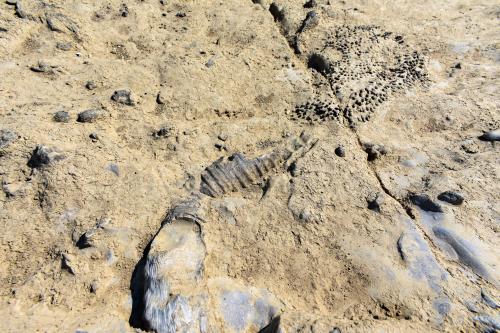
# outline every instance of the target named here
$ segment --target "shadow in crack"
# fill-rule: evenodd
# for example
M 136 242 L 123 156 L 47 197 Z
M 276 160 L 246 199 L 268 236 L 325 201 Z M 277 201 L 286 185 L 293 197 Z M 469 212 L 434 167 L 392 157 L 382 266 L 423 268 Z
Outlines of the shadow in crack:
M 147 329 L 146 324 L 143 318 L 144 308 L 144 268 L 149 251 L 154 237 L 153 237 L 146 247 L 143 253 L 142 257 L 136 265 L 132 274 L 130 282 L 130 288 L 132 299 L 132 309 L 131 314 L 129 319 L 129 323 L 132 327 L 136 328 Z

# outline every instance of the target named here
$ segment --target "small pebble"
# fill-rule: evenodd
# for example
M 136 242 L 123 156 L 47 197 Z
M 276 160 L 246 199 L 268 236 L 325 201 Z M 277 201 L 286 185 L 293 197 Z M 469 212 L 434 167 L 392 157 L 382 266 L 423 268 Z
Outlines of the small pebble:
M 73 275 L 77 274 L 76 273 L 76 271 L 73 266 L 72 261 L 73 263 L 72 256 L 67 254 L 62 254 L 61 263 L 61 268 L 67 271 Z
M 205 66 L 208 68 L 212 67 L 215 63 L 213 59 L 209 59 L 206 63 Z
M 107 168 L 108 170 L 112 172 L 117 176 L 121 175 L 120 174 L 120 173 L 118 165 L 114 164 L 115 163 L 110 163 Z
M 132 93 L 128 90 L 116 90 L 113 94 L 111 98 L 114 101 L 118 103 L 126 105 L 131 106 L 135 105 L 135 102 L 133 98 Z
M 368 161 L 373 161 L 377 159 L 383 155 L 386 155 L 388 152 L 387 148 L 386 148 L 382 145 L 367 143 L 363 145 L 366 153 L 368 154 L 368 158 L 367 156 Z
M 178 12 L 177 14 L 176 12 L 176 17 L 182 18 L 186 17 L 186 13 L 182 12 Z
M 226 141 L 228 139 L 228 135 L 224 133 L 220 133 L 218 136 L 218 139 L 222 141 Z
M 99 140 L 98 134 L 93 132 L 93 133 L 90 134 L 89 137 L 93 142 L 95 142 Z
M 31 156 L 28 162 L 28 166 L 32 168 L 39 168 L 47 166 L 51 164 L 56 161 L 64 159 L 64 155 L 58 153 L 55 149 L 49 148 L 43 145 L 37 145 L 33 151 Z
M 306 2 L 303 6 L 305 8 L 312 8 L 316 6 L 317 6 L 317 4 L 315 0 L 310 0 Z
M 47 63 L 41 60 L 37 62 L 37 64 L 30 67 L 31 70 L 35 72 L 43 73 L 50 72 L 51 68 Z
M 478 138 L 481 140 L 486 141 L 500 141 L 500 129 L 496 129 L 498 130 L 494 130 L 486 132 Z
M 162 91 L 158 92 L 157 96 L 156 101 L 158 104 L 165 104 L 166 102 L 165 93 L 161 93 L 163 92 Z
M 91 282 L 90 287 L 90 292 L 95 294 L 99 288 L 98 282 L 95 280 Z
M 460 205 L 463 203 L 464 199 L 459 193 L 452 191 L 446 191 L 440 194 L 439 194 L 437 198 L 442 201 L 447 202 L 454 205 Z
M 128 6 L 126 4 L 122 4 L 119 10 L 120 15 L 123 17 L 127 17 L 129 14 Z
M 368 209 L 373 210 L 371 211 L 379 212 L 380 214 L 381 208 L 382 203 L 383 205 L 384 200 L 384 196 L 380 193 L 376 193 L 371 195 L 367 198 L 368 205 Z
M 274 2 L 270 5 L 269 10 L 269 11 L 273 17 L 275 21 L 275 22 L 279 22 L 283 21 L 285 16 L 283 8 L 279 6 Z
M 474 154 L 479 152 L 479 146 L 472 140 L 467 140 L 462 144 L 461 148 L 467 153 L 470 154 Z
M 68 112 L 64 111 L 57 111 L 53 116 L 53 120 L 56 122 L 66 123 L 69 122 L 70 118 L 70 116 Z
M 410 201 L 425 211 L 442 213 L 443 211 L 440 205 L 437 204 L 432 201 L 428 195 L 424 194 L 413 194 L 409 196 Z
M 72 46 L 71 42 L 59 42 L 56 44 L 56 48 L 63 51 L 67 51 L 71 50 Z
M 163 126 L 163 127 L 153 133 L 153 137 L 156 138 L 169 137 L 171 136 L 173 132 L 173 128 L 168 126 Z
M 340 157 L 345 157 L 345 150 L 343 146 L 338 146 L 335 150 L 335 154 Z
M 16 133 L 8 129 L 0 129 L 0 148 L 2 148 L 6 147 L 16 140 L 18 137 Z
M 28 17 L 27 13 L 24 10 L 22 5 L 20 1 L 16 1 L 15 5 L 16 15 L 21 18 L 23 18 L 23 19 Z
M 77 119 L 78 122 L 85 123 L 91 123 L 96 121 L 104 116 L 104 111 L 99 109 L 90 109 L 79 113 Z
M 85 85 L 85 87 L 89 90 L 95 90 L 93 89 L 97 88 L 97 86 L 95 82 L 93 81 L 88 81 Z

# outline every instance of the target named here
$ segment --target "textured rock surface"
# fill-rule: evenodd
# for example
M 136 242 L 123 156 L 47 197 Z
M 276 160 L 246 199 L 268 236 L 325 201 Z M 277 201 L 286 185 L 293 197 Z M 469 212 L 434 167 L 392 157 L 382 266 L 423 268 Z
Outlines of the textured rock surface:
M 153 328 L 160 332 L 257 332 L 279 315 L 282 332 L 460 332 L 498 330 L 499 269 L 498 224 L 500 191 L 498 154 L 499 102 L 498 2 L 489 0 L 467 1 L 305 1 L 266 0 L 188 1 L 9 1 L 0 2 L 0 328 L 6 332 L 138 332 Z M 244 156 L 247 167 L 254 167 L 253 180 L 215 191 L 200 191 L 207 182 L 225 184 L 243 171 L 231 156 Z M 296 154 L 258 171 L 256 158 L 283 151 L 285 146 Z M 305 150 L 294 138 L 305 132 L 319 141 Z M 66 110 L 70 116 L 67 124 L 54 121 L 55 111 Z M 438 197 L 450 189 L 464 198 L 459 206 L 456 196 Z

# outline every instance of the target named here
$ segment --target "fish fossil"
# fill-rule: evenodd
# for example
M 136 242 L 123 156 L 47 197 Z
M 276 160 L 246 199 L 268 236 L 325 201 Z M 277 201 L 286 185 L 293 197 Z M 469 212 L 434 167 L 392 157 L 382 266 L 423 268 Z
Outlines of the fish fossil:
M 220 158 L 205 169 L 201 176 L 200 192 L 212 197 L 219 197 L 227 193 L 235 191 L 242 188 L 246 188 L 257 183 L 273 171 L 285 167 L 291 163 L 296 157 L 304 154 L 312 148 L 317 141 L 306 134 L 302 133 L 299 138 L 295 138 L 285 147 L 278 148 L 271 152 L 253 159 L 248 159 L 241 154 L 237 153 L 232 155 L 225 162 L 224 158 Z

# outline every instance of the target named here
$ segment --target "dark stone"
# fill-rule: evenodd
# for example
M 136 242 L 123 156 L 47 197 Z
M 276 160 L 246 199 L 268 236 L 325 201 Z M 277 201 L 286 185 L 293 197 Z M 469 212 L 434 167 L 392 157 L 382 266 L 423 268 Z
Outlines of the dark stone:
M 69 122 L 70 118 L 70 116 L 68 112 L 64 111 L 57 111 L 53 116 L 53 120 L 56 122 L 66 123 Z
M 411 194 L 409 198 L 411 202 L 419 207 L 423 210 L 425 211 L 442 213 L 443 211 L 440 205 L 437 204 L 432 201 L 428 195 L 422 194 Z
M 88 90 L 95 90 L 93 89 L 97 88 L 97 86 L 95 82 L 93 81 L 88 81 L 85 86 Z
M 131 106 L 135 105 L 135 101 L 133 99 L 130 91 L 128 90 L 118 90 L 113 93 L 111 99 L 114 101 L 118 103 L 126 105 Z
M 340 157 L 345 157 L 345 150 L 343 146 L 338 146 L 335 150 L 335 154 Z
M 122 4 L 120 7 L 119 12 L 122 17 L 127 17 L 129 14 L 128 6 L 126 4 Z
M 306 30 L 314 27 L 318 25 L 319 21 L 319 15 L 314 11 L 310 11 L 306 14 L 306 17 L 303 21 L 300 28 L 298 29 L 297 34 L 299 34 Z
M 494 130 L 486 132 L 479 137 L 480 140 L 485 141 L 500 141 L 500 130 Z
M 177 14 L 176 12 L 176 17 L 182 18 L 186 17 L 186 13 L 184 12 L 178 12 Z
M 156 131 L 153 133 L 153 137 L 156 138 L 168 137 L 172 135 L 173 129 L 174 128 L 167 126 L 165 126 Z
M 276 22 L 280 22 L 283 20 L 284 20 L 285 15 L 284 14 L 284 10 L 275 3 L 274 2 L 270 5 L 269 10 L 269 11 L 273 17 Z
M 91 133 L 89 136 L 90 139 L 94 142 L 98 141 L 99 139 L 98 134 L 96 133 Z
M 388 154 L 388 150 L 382 145 L 368 143 L 363 145 L 364 148 L 366 153 L 368 154 L 367 159 L 369 161 L 373 161 L 379 158 L 380 156 Z
M 10 130 L 6 129 L 0 129 L 0 148 L 2 148 L 6 147 L 16 140 L 18 137 L 16 133 Z
M 87 123 L 91 123 L 96 121 L 104 116 L 104 111 L 99 109 L 90 109 L 79 113 L 77 119 L 78 122 Z
M 56 161 L 64 159 L 63 155 L 56 152 L 55 150 L 42 145 L 37 145 L 33 151 L 31 156 L 28 162 L 28 166 L 32 168 L 39 168 L 47 166 Z
M 384 198 L 382 194 L 381 193 L 377 193 L 373 195 L 372 195 L 367 198 L 368 208 L 369 209 L 380 213 L 381 209 L 380 208 L 384 201 Z
M 460 205 L 463 203 L 464 199 L 459 193 L 452 191 L 446 191 L 440 194 L 439 194 L 437 198 L 442 201 L 447 202 L 454 205 Z
M 317 4 L 315 0 L 310 0 L 306 2 L 303 6 L 305 8 L 312 8 L 317 6 Z
M 330 68 L 329 64 L 327 60 L 323 55 L 315 53 L 314 53 L 309 57 L 308 62 L 308 67 L 314 69 L 320 73 L 325 74 L 331 73 L 330 72 Z

